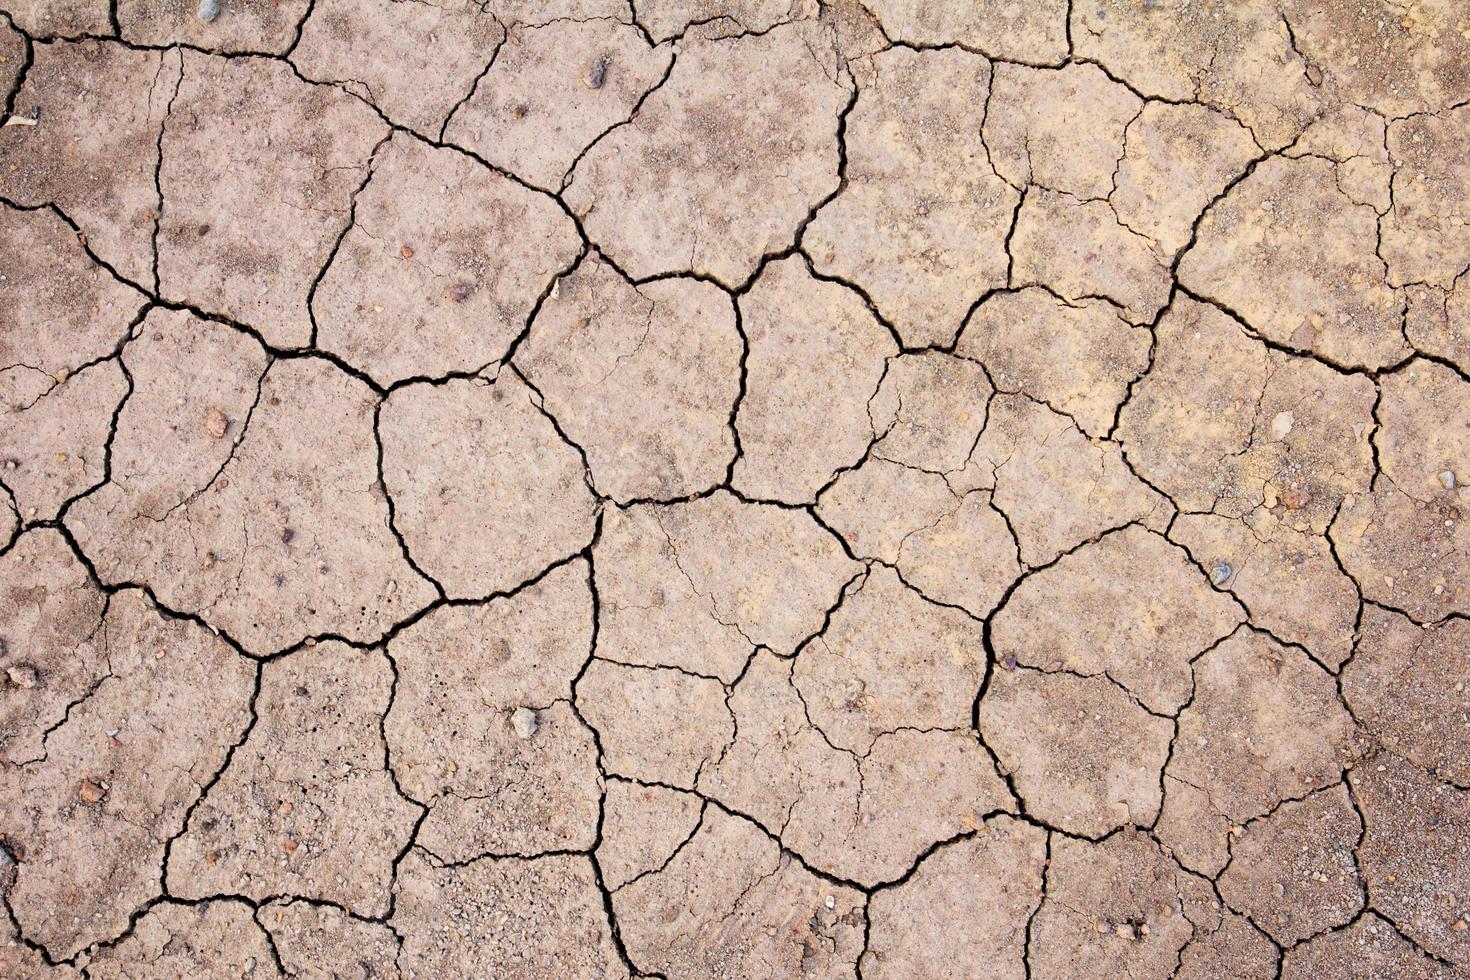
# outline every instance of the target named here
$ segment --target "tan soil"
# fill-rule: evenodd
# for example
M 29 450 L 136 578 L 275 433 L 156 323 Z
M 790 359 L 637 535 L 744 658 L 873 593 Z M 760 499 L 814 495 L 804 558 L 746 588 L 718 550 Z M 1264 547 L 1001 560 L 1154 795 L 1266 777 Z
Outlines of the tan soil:
M 1470 109 L 1470 13 L 1458 0 L 0 0 L 0 978 L 896 978 L 1453 980 L 1470 970 Z

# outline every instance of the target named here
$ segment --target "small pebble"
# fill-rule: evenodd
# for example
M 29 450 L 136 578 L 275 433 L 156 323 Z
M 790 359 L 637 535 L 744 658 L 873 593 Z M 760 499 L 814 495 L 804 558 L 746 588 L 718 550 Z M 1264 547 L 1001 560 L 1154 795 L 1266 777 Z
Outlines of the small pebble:
M 228 428 L 228 421 L 225 415 L 217 409 L 211 409 L 206 415 L 204 421 L 204 429 L 215 439 L 223 438 Z
M 414 249 L 410 245 L 406 244 L 400 248 L 400 253 L 405 259 L 412 258 L 415 253 Z
M 1439 473 L 1438 477 L 1443 487 L 1448 490 L 1456 487 L 1456 476 L 1454 471 L 1446 470 Z
M 595 63 L 586 76 L 585 83 L 588 88 L 595 90 L 602 88 L 605 83 L 608 69 L 608 60 L 604 57 Z
M 101 801 L 105 795 L 105 790 L 98 784 L 89 780 L 83 780 L 80 784 L 78 790 L 79 797 L 85 802 L 90 804 L 94 804 Z
M 33 689 L 37 682 L 37 674 L 33 667 L 25 664 L 18 664 L 7 668 L 7 674 L 10 682 L 23 689 Z
M 519 707 L 511 714 L 511 724 L 517 736 L 525 741 L 533 737 L 539 727 L 537 715 L 534 710 L 524 707 Z
M 1229 563 L 1221 562 L 1214 565 L 1211 570 L 1211 580 L 1217 586 L 1222 585 L 1232 577 L 1234 569 Z
M 217 18 L 221 11 L 220 3 L 216 0 L 201 0 L 197 12 L 198 19 L 203 22 L 207 23 L 211 22 Z

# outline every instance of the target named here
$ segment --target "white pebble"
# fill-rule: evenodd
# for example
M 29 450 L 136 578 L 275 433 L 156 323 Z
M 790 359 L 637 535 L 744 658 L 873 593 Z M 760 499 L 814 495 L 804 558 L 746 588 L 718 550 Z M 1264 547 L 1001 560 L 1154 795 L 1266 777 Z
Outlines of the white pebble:
M 539 727 L 537 713 L 528 707 L 519 707 L 511 714 L 511 724 L 517 736 L 525 741 L 533 737 Z

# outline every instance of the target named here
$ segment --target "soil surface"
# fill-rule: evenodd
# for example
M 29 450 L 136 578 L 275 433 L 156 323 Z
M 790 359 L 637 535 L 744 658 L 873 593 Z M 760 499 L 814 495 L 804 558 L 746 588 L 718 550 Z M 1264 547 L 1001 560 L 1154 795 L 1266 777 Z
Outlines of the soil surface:
M 16 978 L 862 977 L 873 978 L 1470 978 L 1470 7 L 1444 0 L 0 0 L 0 975 Z

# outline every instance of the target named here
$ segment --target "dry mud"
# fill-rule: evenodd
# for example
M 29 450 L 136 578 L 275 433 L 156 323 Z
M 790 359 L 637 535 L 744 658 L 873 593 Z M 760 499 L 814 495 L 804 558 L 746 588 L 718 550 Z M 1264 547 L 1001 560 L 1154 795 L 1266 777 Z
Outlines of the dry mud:
M 287 977 L 1458 978 L 1470 968 L 1470 9 L 1456 0 L 204 0 L 0 0 L 0 975 L 7 977 Z

